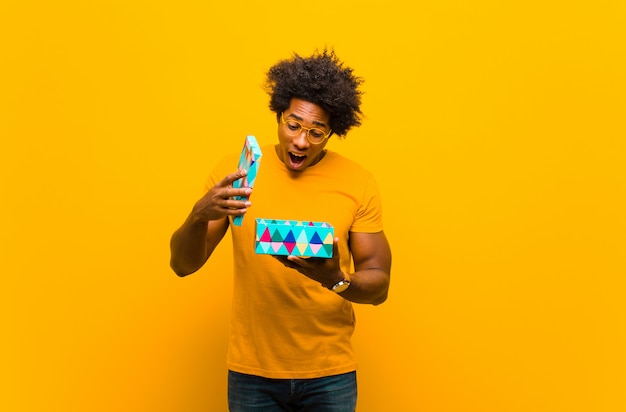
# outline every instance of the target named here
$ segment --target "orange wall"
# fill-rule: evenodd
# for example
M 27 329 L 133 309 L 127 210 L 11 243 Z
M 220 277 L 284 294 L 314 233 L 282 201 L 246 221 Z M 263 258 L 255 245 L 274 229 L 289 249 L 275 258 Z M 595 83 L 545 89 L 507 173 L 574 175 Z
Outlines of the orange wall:
M 65 1 L 5 1 L 0 4 L 0 131 L 1 207 L 0 256 L 2 332 L 0 411 L 225 411 L 225 353 L 231 282 L 229 244 L 222 245 L 209 265 L 224 275 L 211 277 L 206 270 L 181 280 L 168 269 L 168 239 L 199 195 L 209 169 L 227 151 L 238 151 L 246 133 L 256 134 L 262 144 L 275 141 L 275 124 L 260 86 L 268 66 L 294 51 L 307 54 L 317 47 L 330 46 L 366 80 L 364 102 L 366 121 L 344 141 L 332 140 L 329 147 L 362 162 L 375 172 L 385 199 L 387 232 L 395 252 L 390 300 L 380 307 L 359 306 L 355 344 L 360 360 L 360 412 L 401 411 L 439 412 L 626 411 L 625 257 L 626 233 L 625 35 L 623 2 L 485 1 L 386 2 L 384 8 L 360 1 L 244 5 L 240 2 Z

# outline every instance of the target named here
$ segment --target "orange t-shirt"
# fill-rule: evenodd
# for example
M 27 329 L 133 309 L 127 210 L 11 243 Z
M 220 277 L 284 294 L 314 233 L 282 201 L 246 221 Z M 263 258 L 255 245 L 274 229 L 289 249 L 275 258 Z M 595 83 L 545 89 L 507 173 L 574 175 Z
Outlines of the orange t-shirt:
M 263 156 L 250 200 L 252 205 L 244 217 L 242 226 L 230 225 L 233 243 L 234 265 L 234 285 L 227 367 L 233 371 L 271 378 L 314 378 L 349 372 L 356 369 L 356 360 L 350 341 L 356 323 L 352 303 L 296 271 L 285 267 L 269 255 L 255 254 L 255 218 L 320 221 L 330 222 L 339 240 L 339 250 L 342 270 L 348 274 L 354 270 L 348 247 L 349 232 L 362 232 L 375 233 L 383 230 L 381 201 L 377 186 L 371 174 L 356 163 L 334 152 L 328 151 L 322 160 L 296 176 L 290 173 L 277 156 L 274 146 L 262 147 Z M 207 189 L 237 169 L 239 153 L 224 159 L 213 171 L 207 183 Z

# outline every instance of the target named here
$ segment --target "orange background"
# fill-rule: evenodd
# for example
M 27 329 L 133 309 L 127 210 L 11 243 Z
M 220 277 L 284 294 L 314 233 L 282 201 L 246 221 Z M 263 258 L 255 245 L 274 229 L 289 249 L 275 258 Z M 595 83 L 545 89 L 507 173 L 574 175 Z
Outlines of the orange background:
M 226 411 L 225 357 L 231 282 L 230 245 L 225 241 L 208 264 L 224 276 L 210 276 L 206 270 L 180 280 L 168 269 L 169 238 L 200 195 L 207 173 L 224 152 L 238 151 L 246 133 L 255 134 L 262 144 L 275 142 L 275 120 L 261 86 L 264 73 L 276 60 L 329 45 L 364 79 L 364 125 L 342 141 L 333 138 L 328 146 L 365 164 L 375 173 L 384 196 L 386 229 L 395 256 L 389 301 L 380 307 L 357 306 L 358 325 L 354 341 L 360 361 L 360 412 L 399 411 L 577 411 L 626 411 L 626 175 L 626 61 L 625 9 L 622 1 L 479 1 L 385 2 L 383 6 L 360 1 L 321 0 L 313 3 L 167 1 L 3 1 L 0 5 L 0 107 L 1 167 L 0 296 L 2 331 L 0 411 Z

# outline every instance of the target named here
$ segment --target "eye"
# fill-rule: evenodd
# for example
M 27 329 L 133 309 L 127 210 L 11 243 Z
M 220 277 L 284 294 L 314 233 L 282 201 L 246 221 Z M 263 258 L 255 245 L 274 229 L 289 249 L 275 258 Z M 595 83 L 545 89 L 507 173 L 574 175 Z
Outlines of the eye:
M 287 121 L 286 124 L 288 128 L 292 131 L 297 131 L 301 129 L 301 127 L 299 123 L 292 121 Z
M 312 137 L 316 139 L 322 139 L 325 135 L 325 134 L 322 130 L 314 128 L 309 130 L 311 131 L 309 132 Z

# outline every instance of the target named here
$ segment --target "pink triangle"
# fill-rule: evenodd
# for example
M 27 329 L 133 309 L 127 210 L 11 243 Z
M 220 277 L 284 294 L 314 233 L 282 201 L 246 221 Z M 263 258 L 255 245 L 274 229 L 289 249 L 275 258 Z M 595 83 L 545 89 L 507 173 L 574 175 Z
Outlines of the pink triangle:
M 263 242 L 270 242 L 271 240 L 271 236 L 268 228 L 266 226 L 265 230 L 262 235 L 260 240 Z
M 284 245 L 288 252 L 291 254 L 296 245 L 296 243 L 294 242 L 284 242 Z

